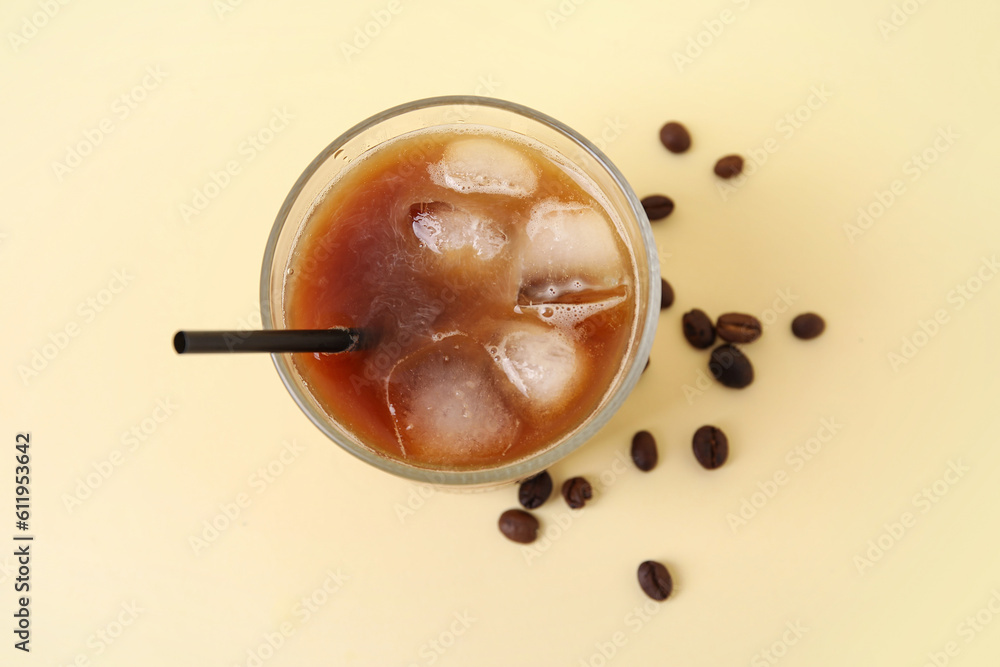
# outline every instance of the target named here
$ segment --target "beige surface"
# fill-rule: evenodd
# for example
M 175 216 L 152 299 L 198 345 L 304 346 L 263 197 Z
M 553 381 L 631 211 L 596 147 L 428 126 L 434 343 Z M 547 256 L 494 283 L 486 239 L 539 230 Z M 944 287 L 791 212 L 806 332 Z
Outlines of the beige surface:
M 156 8 L 134 3 L 11 0 L 0 13 L 3 103 L 0 244 L 4 328 L 0 406 L 5 447 L 0 496 L 11 504 L 14 434 L 32 433 L 32 654 L 19 654 L 6 633 L 0 664 L 223 665 L 267 665 L 903 665 L 994 665 L 1000 652 L 1000 509 L 997 330 L 1000 301 L 997 177 L 1000 7 L 992 1 L 696 2 L 237 2 L 187 1 Z M 555 116 L 604 145 L 641 196 L 661 191 L 677 199 L 677 211 L 654 230 L 678 302 L 662 316 L 651 368 L 623 410 L 591 443 L 552 470 L 557 481 L 579 473 L 601 481 L 599 498 L 577 515 L 555 500 L 538 510 L 549 538 L 527 552 L 497 534 L 495 517 L 516 502 L 513 488 L 479 495 L 430 494 L 367 467 L 326 442 L 291 402 L 268 358 L 177 358 L 168 344 L 174 329 L 254 326 L 260 258 L 274 215 L 301 170 L 336 134 L 382 108 L 427 95 L 474 92 L 508 98 Z M 748 349 L 759 379 L 742 393 L 699 382 L 706 356 L 687 347 L 678 330 L 683 311 L 754 312 L 774 324 Z M 731 438 L 732 459 L 719 471 L 703 472 L 690 454 L 690 434 L 705 422 L 722 426 Z M 770 156 L 735 192 L 719 192 L 710 167 L 720 154 L 755 151 Z M 648 604 L 635 583 L 635 566 L 648 557 L 670 564 L 677 594 L 663 605 Z M 661 464 L 648 475 L 622 462 L 631 433 L 651 429 L 661 444 Z M 679 158 L 658 146 L 657 128 L 674 117 L 689 124 L 695 147 Z M 812 309 L 827 317 L 828 332 L 813 343 L 798 343 L 787 331 L 793 313 Z M 0 614 L 10 622 L 14 597 L 10 555 L 0 557 Z M 898 180 L 894 202 L 865 228 L 846 229 Z M 372 11 L 387 24 L 349 59 L 343 49 L 372 19 Z M 86 141 L 98 144 L 67 173 L 53 166 Z M 197 551 L 190 542 L 214 519 L 225 530 Z M 759 506 L 745 525 L 730 525 L 745 501 Z M 0 543 L 13 545 L 13 508 L 7 508 Z M 246 506 L 230 524 L 220 513 L 239 500 Z M 227 165 L 234 173 L 218 191 L 209 184 Z M 37 352 L 38 374 L 21 376 Z M 68 509 L 67 496 L 90 495 Z M 59 6 L 47 20 L 39 6 Z

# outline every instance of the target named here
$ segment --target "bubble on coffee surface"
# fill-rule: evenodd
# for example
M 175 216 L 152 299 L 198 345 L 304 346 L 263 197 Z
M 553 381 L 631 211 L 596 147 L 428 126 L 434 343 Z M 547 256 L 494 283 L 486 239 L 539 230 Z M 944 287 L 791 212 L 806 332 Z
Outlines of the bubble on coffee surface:
M 573 328 L 598 313 L 608 310 L 625 303 L 629 293 L 627 285 L 620 285 L 610 288 L 597 288 L 580 280 L 573 280 L 562 285 L 550 284 L 522 285 L 518 297 L 518 302 L 514 312 L 532 315 L 549 324 L 568 330 Z
M 604 286 L 618 285 L 624 282 L 622 262 L 612 225 L 598 209 L 576 202 L 566 202 L 550 199 L 539 203 L 532 208 L 526 228 L 526 237 L 522 251 L 522 283 L 526 284 L 550 282 L 563 284 L 572 280 L 585 280 Z
M 452 336 L 462 335 L 466 335 L 464 332 L 456 330 L 447 331 L 434 333 L 431 336 L 432 341 L 439 342 L 443 340 Z
M 401 449 L 405 456 L 433 464 L 464 465 L 484 462 L 506 453 L 518 435 L 519 421 L 508 407 L 500 383 L 507 381 L 498 371 L 490 355 L 484 347 L 467 336 L 458 334 L 449 336 L 425 346 L 399 361 L 391 370 L 386 381 L 386 399 Z
M 590 286 L 581 280 L 575 279 L 560 284 L 552 282 L 536 283 L 522 283 L 520 287 L 519 302 L 531 303 L 536 301 L 541 302 L 558 301 L 563 295 L 586 291 Z
M 518 307 L 520 311 L 535 316 L 542 321 L 561 328 L 570 328 L 575 327 L 600 312 L 608 310 L 623 303 L 625 296 L 608 298 L 600 301 L 588 303 L 563 304 L 559 303 L 539 304 Z
M 428 171 L 434 183 L 461 193 L 483 193 L 523 197 L 533 194 L 537 186 L 538 174 L 530 159 L 517 150 L 491 138 L 478 137 L 455 139 L 445 149 L 440 162 L 428 165 Z

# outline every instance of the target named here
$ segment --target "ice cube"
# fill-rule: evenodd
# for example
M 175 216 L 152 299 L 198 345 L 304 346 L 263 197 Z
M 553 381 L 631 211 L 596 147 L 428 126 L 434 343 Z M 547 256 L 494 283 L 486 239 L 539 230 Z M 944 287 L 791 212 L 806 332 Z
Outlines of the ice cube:
M 419 462 L 457 467 L 494 461 L 510 448 L 518 434 L 519 421 L 509 409 L 499 383 L 503 381 L 484 347 L 467 336 L 459 334 L 447 337 L 430 344 L 400 360 L 390 372 L 386 384 L 387 402 L 404 456 Z
M 466 249 L 479 259 L 490 260 L 500 252 L 507 243 L 507 237 L 491 219 L 446 202 L 435 201 L 413 204 L 410 209 L 413 232 L 424 247 L 439 255 L 446 255 Z
M 496 343 L 490 347 L 495 361 L 519 393 L 528 400 L 533 408 L 546 411 L 562 407 L 577 394 L 580 387 L 575 381 L 582 377 L 580 371 L 585 361 L 576 343 L 558 329 L 535 322 L 518 320 L 502 327 L 495 337 Z
M 454 141 L 447 146 L 441 160 L 428 166 L 431 178 L 436 184 L 463 193 L 488 193 L 523 197 L 531 194 L 537 187 L 538 176 L 530 160 L 515 149 L 494 139 L 484 138 L 468 138 Z
M 580 203 L 546 200 L 533 207 L 526 228 L 527 238 L 522 253 L 522 282 L 526 284 L 539 283 L 564 283 L 582 278 L 602 286 L 618 285 L 623 281 L 623 264 L 611 224 L 600 211 Z

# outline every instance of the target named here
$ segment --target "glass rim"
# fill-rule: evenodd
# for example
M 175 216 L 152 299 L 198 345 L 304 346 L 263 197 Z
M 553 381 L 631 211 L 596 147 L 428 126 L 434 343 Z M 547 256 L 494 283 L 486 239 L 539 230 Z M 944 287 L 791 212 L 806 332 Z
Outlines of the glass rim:
M 336 138 L 313 159 L 293 185 L 279 210 L 267 240 L 262 265 L 260 289 L 260 306 L 263 329 L 272 329 L 271 287 L 274 256 L 279 237 L 287 222 L 289 213 L 308 181 L 334 153 L 357 136 L 389 119 L 422 109 L 441 106 L 476 106 L 496 108 L 533 120 L 565 136 L 591 156 L 610 176 L 629 204 L 643 242 L 649 273 L 649 302 L 644 320 L 635 323 L 642 328 L 642 335 L 635 341 L 636 353 L 631 366 L 597 411 L 593 413 L 565 440 L 538 453 L 501 466 L 476 470 L 439 470 L 419 467 L 395 460 L 352 442 L 332 426 L 330 415 L 318 414 L 294 380 L 294 370 L 286 354 L 271 354 L 279 376 L 295 402 L 320 431 L 342 448 L 376 468 L 415 482 L 445 486 L 470 487 L 500 484 L 519 479 L 546 468 L 583 445 L 616 413 L 637 382 L 644 365 L 641 361 L 648 358 L 657 324 L 660 286 L 659 260 L 649 221 L 639 199 L 620 171 L 603 152 L 585 137 L 556 119 L 528 107 L 501 99 L 471 95 L 452 95 L 419 99 L 384 110 L 356 124 Z

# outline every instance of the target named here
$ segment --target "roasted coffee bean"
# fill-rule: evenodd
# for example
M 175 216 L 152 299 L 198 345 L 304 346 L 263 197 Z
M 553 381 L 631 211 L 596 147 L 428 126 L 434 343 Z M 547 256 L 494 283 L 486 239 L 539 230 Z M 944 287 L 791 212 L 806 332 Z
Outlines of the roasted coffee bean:
M 683 315 L 682 322 L 683 332 L 685 337 L 692 346 L 699 349 L 706 349 L 714 343 L 716 338 L 716 332 L 711 320 L 704 312 L 699 309 L 694 309 Z
M 820 335 L 825 330 L 825 321 L 819 315 L 812 313 L 805 313 L 794 318 L 791 324 L 791 328 L 794 335 L 799 338 L 805 340 L 811 339 Z
M 762 327 L 760 322 L 757 318 L 750 315 L 738 313 L 726 313 L 718 317 L 716 324 L 716 330 L 719 337 L 727 341 L 737 343 L 750 343 L 759 338 L 762 332 Z
M 714 173 L 718 176 L 724 179 L 728 179 L 739 175 L 743 169 L 744 161 L 742 157 L 738 155 L 728 155 L 719 159 L 716 163 L 714 169 Z
M 724 433 L 714 426 L 706 425 L 698 429 L 693 436 L 692 445 L 695 458 L 706 469 L 715 469 L 724 464 L 728 456 L 728 440 Z
M 661 277 L 661 295 L 660 306 L 661 310 L 668 308 L 673 304 L 675 297 L 673 289 L 671 285 L 666 280 Z
M 534 509 L 544 504 L 550 496 L 553 489 L 553 483 L 551 477 L 546 470 L 536 475 L 523 481 L 520 486 L 518 495 L 520 504 L 527 509 Z
M 538 520 L 528 512 L 518 509 L 511 509 L 504 512 L 499 518 L 499 528 L 503 535 L 513 541 L 526 544 L 532 542 L 536 539 L 539 526 Z
M 722 384 L 727 387 L 740 389 L 749 385 L 754 380 L 754 371 L 750 360 L 736 347 L 728 343 L 719 346 L 712 351 L 709 363 L 709 368 L 713 376 Z
M 656 442 L 654 436 L 647 431 L 640 431 L 633 436 L 631 448 L 631 457 L 635 464 L 640 470 L 648 472 L 654 468 L 658 461 L 658 454 Z
M 650 221 L 656 221 L 668 217 L 674 209 L 674 201 L 668 197 L 661 195 L 651 195 L 641 199 L 641 204 L 645 211 Z
M 581 508 L 585 505 L 586 501 L 592 499 L 592 488 L 589 482 L 583 477 L 575 477 L 565 481 L 562 487 L 562 494 L 568 505 L 572 509 L 577 509 Z
M 639 584 L 644 593 L 654 600 L 661 601 L 666 600 L 672 592 L 673 582 L 668 570 L 663 564 L 655 561 L 644 561 L 638 568 L 638 578 Z
M 660 131 L 660 139 L 662 144 L 670 151 L 677 154 L 685 152 L 690 148 L 691 142 L 691 138 L 687 129 L 680 123 L 673 121 L 665 124 Z

